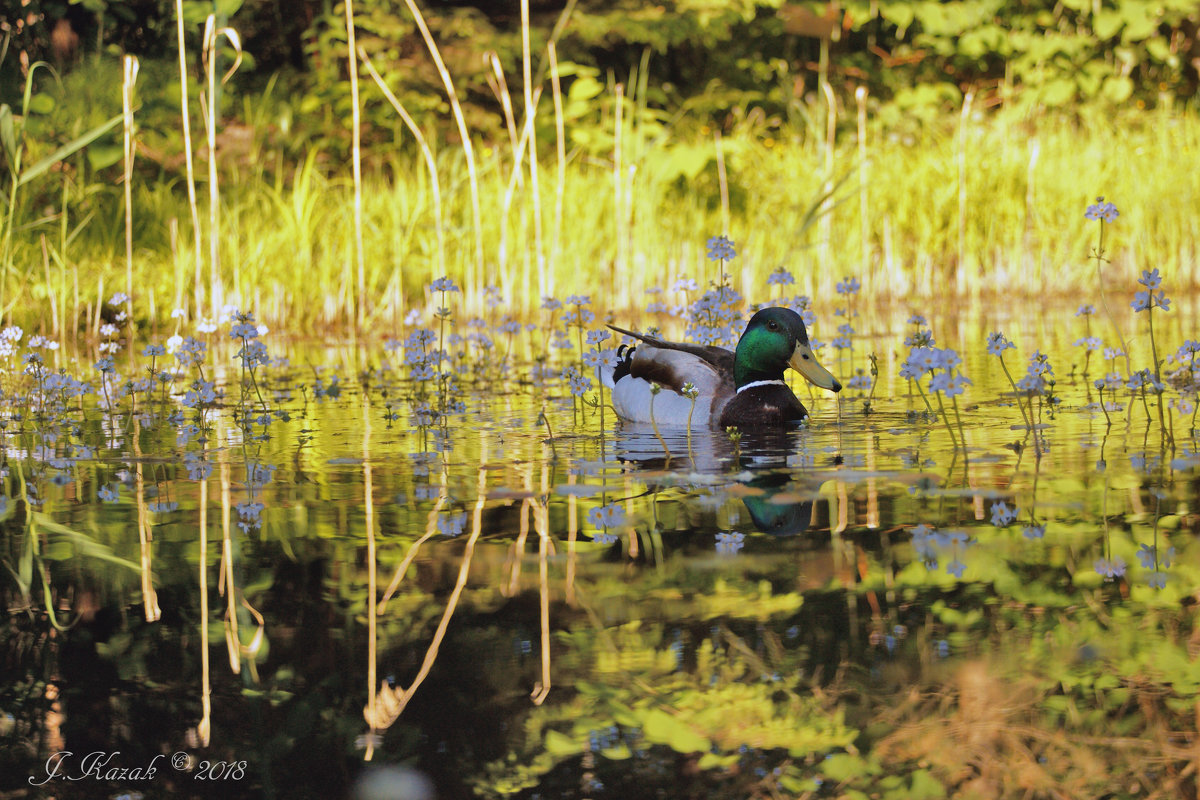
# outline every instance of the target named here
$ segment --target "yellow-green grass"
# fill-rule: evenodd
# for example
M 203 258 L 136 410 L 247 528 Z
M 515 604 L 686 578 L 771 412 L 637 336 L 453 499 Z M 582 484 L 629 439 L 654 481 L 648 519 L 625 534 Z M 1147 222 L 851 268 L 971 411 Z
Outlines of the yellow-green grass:
M 560 229 L 555 226 L 557 184 L 553 142 L 542 141 L 540 184 L 546 283 L 540 286 L 527 168 L 505 208 L 513 167 L 510 147 L 478 147 L 485 261 L 482 279 L 468 289 L 469 311 L 480 312 L 482 284 L 499 285 L 509 309 L 536 309 L 542 294 L 590 293 L 600 309 L 629 310 L 643 306 L 645 288 L 668 285 L 674 277 L 716 278 L 703 250 L 706 237 L 725 232 L 738 244 L 739 256 L 731 265 L 733 283 L 752 303 L 769 298 L 766 275 L 783 265 L 797 276 L 796 292 L 832 299 L 834 283 L 846 275 L 861 276 L 867 296 L 944 296 L 959 294 L 1095 293 L 1096 271 L 1088 256 L 1097 239 L 1098 224 L 1084 219 L 1085 205 L 1104 194 L 1122 213 L 1108 230 L 1106 280 L 1129 284 L 1141 268 L 1159 267 L 1173 292 L 1194 287 L 1200 223 L 1200 120 L 1192 113 L 1160 111 L 1085 121 L 1015 119 L 1001 115 L 946 117 L 944 125 L 898 132 L 868 126 L 865 171 L 852 130 L 839 133 L 832 175 L 825 175 L 820 141 L 767 123 L 745 124 L 721 139 L 729 182 L 730 230 L 724 231 L 714 141 L 702 138 L 641 143 L 627 130 L 621 176 L 615 176 L 611 156 L 568 149 Z M 348 327 L 359 317 L 350 164 L 331 165 L 314 153 L 308 160 L 268 172 L 250 161 L 227 166 L 221 183 L 223 298 L 291 331 Z M 36 327 L 52 319 L 46 308 L 52 295 L 64 320 L 84 313 L 103 279 L 106 294 L 124 287 L 122 187 L 99 184 L 55 188 L 56 172 L 22 191 L 38 193 L 38 201 L 22 199 L 16 213 L 14 258 L 5 297 L 20 299 L 8 316 Z M 363 175 L 363 231 L 367 326 L 386 329 L 406 307 L 428 302 L 424 292 L 439 263 L 428 175 L 420 154 L 398 148 L 387 167 Z M 181 299 L 193 314 L 193 240 L 183 181 L 134 177 L 134 316 L 162 320 Z M 473 272 L 475 237 L 462 150 L 444 142 L 437 154 L 446 229 L 445 265 L 460 284 Z M 828 225 L 803 223 L 825 188 L 837 185 Z M 862 253 L 862 191 L 866 194 L 868 254 Z M 65 227 L 53 218 L 67 206 Z

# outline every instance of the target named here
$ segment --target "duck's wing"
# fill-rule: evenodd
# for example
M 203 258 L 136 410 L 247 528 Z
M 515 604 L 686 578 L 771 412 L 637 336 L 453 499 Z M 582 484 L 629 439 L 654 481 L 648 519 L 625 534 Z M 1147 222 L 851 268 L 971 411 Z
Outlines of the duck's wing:
M 718 373 L 727 374 L 732 383 L 734 363 L 734 353 L 724 348 L 712 346 L 704 346 L 685 343 L 668 341 L 655 336 L 634 332 L 609 324 L 609 328 L 617 332 L 637 339 L 661 351 L 676 351 L 694 356 L 710 364 Z M 662 381 L 656 381 L 665 386 L 670 384 Z
M 631 377 L 657 384 L 678 394 L 682 394 L 684 385 L 691 382 L 701 397 L 721 397 L 727 401 L 734 391 L 732 372 L 722 370 L 709 361 L 690 351 L 655 346 L 648 342 L 635 348 L 632 353 L 629 372 Z
M 654 347 L 647 342 L 639 345 L 626 355 L 616 372 L 625 372 L 614 383 L 611 396 L 612 404 L 619 417 L 629 422 L 650 423 L 666 427 L 694 426 L 698 428 L 708 428 L 716 421 L 734 393 L 732 376 L 720 372 L 711 363 L 692 353 L 673 349 Z M 683 385 L 691 382 L 698 391 L 695 402 L 682 394 Z M 653 396 L 651 383 L 659 384 L 664 390 Z

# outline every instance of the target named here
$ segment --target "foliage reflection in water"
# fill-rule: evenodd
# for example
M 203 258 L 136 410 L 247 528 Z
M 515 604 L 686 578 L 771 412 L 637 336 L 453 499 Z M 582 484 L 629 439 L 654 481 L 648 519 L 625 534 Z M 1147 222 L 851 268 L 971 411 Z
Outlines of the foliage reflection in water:
M 102 343 L 91 372 L 9 329 L 4 392 L 5 681 L 1 697 L 4 791 L 36 797 L 51 753 L 118 751 L 124 767 L 183 750 L 197 762 L 140 784 L 110 776 L 54 785 L 56 796 L 338 796 L 368 762 L 410 762 L 432 778 L 441 796 L 838 796 L 854 790 L 898 797 L 1096 795 L 1111 789 L 1193 794 L 1199 665 L 1194 352 L 1186 342 L 1163 366 L 1138 371 L 1091 339 L 1107 322 L 1087 313 L 977 308 L 963 315 L 858 314 L 854 280 L 815 331 L 840 326 L 826 359 L 849 388 L 840 396 L 803 395 L 811 420 L 784 433 L 707 432 L 615 424 L 593 372 L 611 358 L 587 297 L 545 303 L 546 328 L 529 330 L 507 319 L 456 321 L 453 282 L 437 285 L 432 328 L 411 327 L 384 346 L 324 350 L 295 345 L 290 360 L 271 353 L 251 316 L 134 354 Z M 723 281 L 693 319 L 693 337 L 721 343 L 736 327 L 738 297 Z M 1136 331 L 1140 310 L 1155 314 L 1158 276 L 1148 273 L 1121 330 Z M 203 761 L 245 765 L 212 782 L 195 779 Z M 1159 322 L 1158 347 L 1170 338 L 1193 308 Z M 1142 334 L 1119 346 L 1145 359 L 1156 341 Z

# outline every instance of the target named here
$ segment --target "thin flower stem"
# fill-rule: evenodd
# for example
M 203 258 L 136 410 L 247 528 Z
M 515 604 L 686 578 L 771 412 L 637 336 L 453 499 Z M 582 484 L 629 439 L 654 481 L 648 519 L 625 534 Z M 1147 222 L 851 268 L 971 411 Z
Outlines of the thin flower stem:
M 1147 313 L 1149 329 L 1150 341 L 1152 349 L 1152 356 L 1154 367 L 1154 375 L 1156 381 L 1161 381 L 1160 364 L 1158 357 L 1153 324 L 1153 313 L 1154 301 L 1151 297 L 1150 304 L 1147 308 Z
M 598 374 L 597 378 L 599 398 L 600 430 L 600 460 L 604 461 L 605 437 L 605 417 L 604 382 L 602 376 Z M 598 355 L 602 349 L 598 342 L 596 348 Z
M 964 453 L 964 460 L 967 457 L 966 448 L 965 432 L 957 403 L 956 397 L 952 397 L 952 406 L 954 410 L 957 423 Z
M 581 381 L 584 374 L 583 352 L 584 351 L 582 305 L 580 304 L 575 304 L 576 312 L 576 319 L 579 361 L 579 373 Z M 573 405 L 575 396 L 573 392 Z M 583 400 L 582 394 L 579 399 Z M 586 413 L 581 410 L 581 414 Z
M 1026 411 L 1024 404 L 1022 403 L 1020 394 L 1015 382 L 1003 358 L 1003 353 L 998 356 L 1003 370 L 1012 387 L 1016 397 L 1017 403 L 1024 419 L 1031 432 L 1033 431 L 1032 421 Z
M 941 396 L 940 392 L 936 394 L 939 404 L 940 413 L 952 440 L 955 442 L 956 448 L 960 445 L 952 427 Z M 963 445 L 965 448 L 965 441 Z
M 554 437 L 549 419 L 546 415 L 544 408 L 539 414 L 539 421 L 545 424 L 552 453 L 552 459 L 557 460 L 558 456 Z
M 444 332 L 446 320 L 449 313 L 446 303 L 446 292 L 441 290 L 441 305 L 439 309 L 438 373 L 439 403 L 439 415 L 444 416 L 445 408 L 446 380 L 443 362 L 446 358 L 444 347 Z
M 649 409 L 650 415 L 650 420 L 655 434 L 663 448 L 666 456 L 668 467 L 672 456 L 665 440 L 662 436 L 657 425 L 654 414 L 654 400 L 657 393 L 652 390 Z
M 931 405 L 921 386 L 919 379 L 908 379 L 916 386 L 918 393 L 925 404 L 927 409 L 930 413 L 934 413 Z
M 692 447 L 692 433 L 691 429 L 692 417 L 694 411 L 696 400 L 696 395 L 693 391 L 689 396 L 691 403 L 687 420 L 687 443 L 688 455 L 692 462 L 692 468 L 695 469 L 695 459 Z
M 1165 414 L 1164 409 L 1163 394 L 1161 391 L 1157 393 L 1158 400 L 1157 405 L 1160 427 L 1166 436 L 1168 444 L 1174 449 L 1174 439 L 1173 432 L 1164 417 Z
M 1099 245 L 1093 256 L 1096 262 L 1101 300 L 1107 316 L 1121 344 L 1127 372 L 1131 374 L 1132 370 L 1129 349 L 1110 309 L 1104 290 L 1104 282 L 1102 270 L 1102 264 L 1104 260 L 1104 244 L 1105 224 L 1104 219 L 1099 219 L 1100 231 Z

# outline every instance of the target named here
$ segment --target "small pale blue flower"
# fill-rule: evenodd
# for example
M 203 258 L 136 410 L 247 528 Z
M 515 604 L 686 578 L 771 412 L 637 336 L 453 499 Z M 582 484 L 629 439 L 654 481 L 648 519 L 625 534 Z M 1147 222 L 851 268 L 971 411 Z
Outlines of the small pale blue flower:
M 1085 212 L 1085 218 L 1092 220 L 1103 220 L 1110 223 L 1114 222 L 1119 214 L 1119 212 L 1115 205 L 1104 201 L 1104 196 L 1098 197 L 1096 203 L 1088 206 Z
M 444 276 L 433 281 L 430 287 L 430 292 L 460 292 L 461 290 L 452 279 Z
M 836 290 L 838 294 L 847 295 L 857 294 L 861 287 L 860 281 L 855 277 L 848 277 L 836 284 Z
M 991 520 L 992 524 L 997 527 L 1006 527 L 1014 521 L 1019 513 L 1019 509 L 1014 508 L 1010 510 L 1005 502 L 1001 501 L 992 505 L 991 510 L 992 511 Z
M 1126 564 L 1122 558 L 1118 557 L 1097 559 L 1094 563 L 1094 570 L 1108 581 L 1118 577 L 1123 577 L 1126 572 Z
M 795 283 L 795 279 L 791 272 L 780 266 L 767 277 L 767 285 L 776 285 L 783 286 L 790 285 Z
M 708 260 L 717 261 L 725 261 L 730 260 L 736 257 L 736 250 L 734 242 L 724 235 L 709 238 L 706 243 Z
M 1007 349 L 1015 349 L 1016 346 L 1001 332 L 993 332 L 988 334 L 987 339 L 987 350 L 990 355 L 999 356 Z

